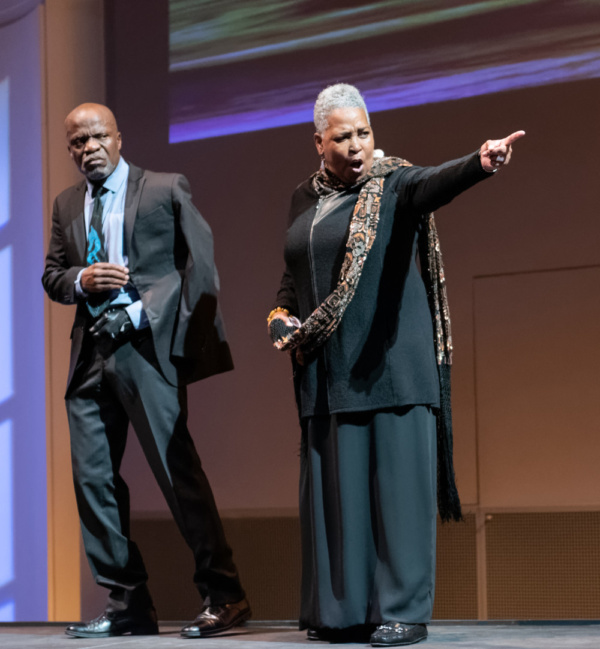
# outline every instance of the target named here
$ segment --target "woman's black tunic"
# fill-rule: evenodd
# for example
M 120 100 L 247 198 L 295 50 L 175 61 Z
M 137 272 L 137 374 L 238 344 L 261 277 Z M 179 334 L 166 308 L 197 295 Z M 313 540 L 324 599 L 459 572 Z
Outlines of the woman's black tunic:
M 476 153 L 435 167 L 401 167 L 385 179 L 376 240 L 368 255 L 357 290 L 337 329 L 323 346 L 305 358 L 304 366 L 296 365 L 295 380 L 300 416 L 383 409 L 411 404 L 439 405 L 439 392 L 431 314 L 423 281 L 416 263 L 417 242 L 425 223 L 423 215 L 449 202 L 458 194 L 490 175 L 482 169 Z M 303 321 L 335 289 L 344 255 L 350 219 L 361 187 L 352 188 L 321 200 L 307 180 L 297 188 L 292 199 L 290 224 L 285 243 L 285 270 L 275 305 L 284 307 Z

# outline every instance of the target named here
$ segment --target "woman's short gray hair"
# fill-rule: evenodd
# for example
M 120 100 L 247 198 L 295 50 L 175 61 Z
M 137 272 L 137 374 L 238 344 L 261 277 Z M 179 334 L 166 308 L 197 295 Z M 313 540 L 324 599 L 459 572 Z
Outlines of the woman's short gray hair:
M 368 123 L 370 124 L 369 116 L 365 102 L 362 96 L 356 87 L 343 83 L 339 83 L 323 89 L 318 96 L 314 106 L 314 123 L 317 132 L 321 134 L 328 128 L 328 116 L 335 110 L 341 108 L 360 108 L 364 110 Z

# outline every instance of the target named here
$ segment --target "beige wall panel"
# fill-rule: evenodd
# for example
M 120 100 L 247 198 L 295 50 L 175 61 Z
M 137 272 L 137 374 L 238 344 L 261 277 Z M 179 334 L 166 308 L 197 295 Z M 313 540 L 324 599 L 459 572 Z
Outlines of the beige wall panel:
M 104 55 L 103 4 L 101 0 L 46 0 L 43 14 L 45 86 L 45 188 L 47 212 L 45 216 L 46 242 L 49 238 L 52 201 L 57 194 L 81 178 L 66 151 L 63 122 L 66 115 L 74 106 L 85 101 L 103 101 L 105 92 L 104 69 Z M 48 480 L 49 572 L 49 620 L 70 620 L 80 618 L 79 523 L 75 503 L 71 474 L 68 427 L 63 399 L 68 369 L 70 341 L 69 337 L 74 313 L 73 308 L 46 301 L 46 320 Z
M 589 143 L 600 141 L 600 80 L 533 88 L 405 109 L 397 112 L 375 113 L 372 117 L 379 144 L 420 164 L 433 164 L 456 156 L 489 137 L 495 137 L 523 128 L 528 135 L 514 145 L 514 156 L 509 166 L 436 212 L 447 276 L 455 351 L 452 382 L 456 472 L 462 502 L 471 505 L 478 504 L 476 412 L 475 408 L 473 278 L 480 276 L 599 264 L 600 226 L 597 215 L 597 204 L 600 197 L 596 180 L 598 166 Z M 396 119 L 397 136 L 391 127 Z
M 599 397 L 600 337 L 600 266 L 480 278 L 475 280 L 475 353 L 479 464 L 480 505 L 496 507 L 600 506 L 600 401 Z

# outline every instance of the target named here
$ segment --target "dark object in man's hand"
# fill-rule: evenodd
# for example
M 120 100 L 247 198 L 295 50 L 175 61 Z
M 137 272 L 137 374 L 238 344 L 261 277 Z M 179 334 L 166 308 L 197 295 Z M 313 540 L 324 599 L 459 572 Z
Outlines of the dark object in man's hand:
M 119 345 L 126 341 L 134 328 L 127 312 L 124 308 L 113 308 L 106 311 L 102 314 L 90 329 L 92 336 L 101 355 L 105 357 L 115 350 Z
M 269 323 L 269 328 L 270 336 L 273 342 L 279 341 L 285 337 L 288 336 L 296 330 L 296 327 L 291 326 L 287 326 L 284 321 L 280 318 L 275 318 Z

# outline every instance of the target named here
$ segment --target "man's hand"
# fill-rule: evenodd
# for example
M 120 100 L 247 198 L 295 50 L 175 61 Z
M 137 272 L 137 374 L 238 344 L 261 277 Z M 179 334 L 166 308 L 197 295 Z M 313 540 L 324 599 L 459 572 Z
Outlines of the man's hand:
M 510 160 L 512 152 L 511 144 L 525 135 L 525 131 L 520 130 L 503 139 L 497 140 L 488 140 L 480 147 L 480 159 L 483 169 L 488 172 L 492 172 L 504 165 L 508 164 Z
M 129 272 L 128 268 L 116 264 L 105 262 L 99 262 L 86 267 L 81 275 L 80 282 L 81 288 L 88 293 L 95 293 L 118 289 L 126 285 L 129 280 Z
M 127 312 L 124 308 L 115 308 L 106 310 L 89 330 L 101 355 L 106 357 L 128 338 L 134 328 Z

